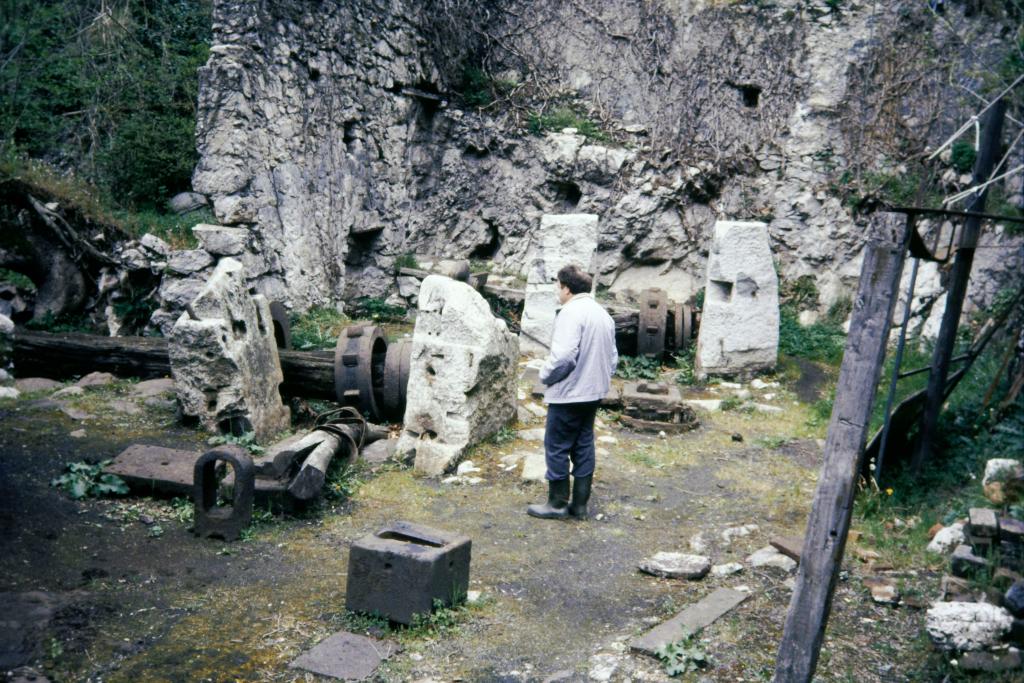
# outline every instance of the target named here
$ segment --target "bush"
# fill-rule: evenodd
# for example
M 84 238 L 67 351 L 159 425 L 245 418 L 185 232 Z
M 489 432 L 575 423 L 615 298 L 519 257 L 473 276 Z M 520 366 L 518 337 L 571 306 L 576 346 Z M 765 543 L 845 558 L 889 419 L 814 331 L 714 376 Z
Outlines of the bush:
M 596 141 L 607 142 L 611 140 L 610 136 L 606 133 L 595 123 L 568 107 L 560 107 L 549 113 L 534 112 L 529 115 L 528 122 L 528 131 L 536 136 L 548 131 L 560 131 L 565 128 L 575 128 L 579 134 Z
M 797 309 L 791 305 L 782 305 L 780 309 L 780 326 L 779 349 L 784 354 L 837 365 L 841 361 L 845 345 L 846 335 L 839 323 L 829 321 L 817 322 L 808 326 L 802 326 L 799 321 Z
M 660 360 L 656 358 L 652 358 L 644 356 L 621 356 L 615 373 L 618 377 L 629 380 L 636 379 L 654 380 L 658 378 L 661 370 Z
M 976 160 L 976 151 L 970 143 L 963 141 L 958 141 L 951 146 L 951 164 L 959 173 L 967 173 L 972 171 Z

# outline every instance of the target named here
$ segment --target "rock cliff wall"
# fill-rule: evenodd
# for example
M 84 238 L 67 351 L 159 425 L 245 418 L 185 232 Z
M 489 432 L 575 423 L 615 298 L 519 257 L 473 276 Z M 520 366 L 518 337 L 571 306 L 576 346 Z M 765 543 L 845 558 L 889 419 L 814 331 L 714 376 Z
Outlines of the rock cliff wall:
M 525 271 L 543 213 L 598 213 L 600 282 L 615 289 L 661 285 L 682 299 L 701 285 L 709 235 L 716 219 L 765 220 L 783 278 L 812 275 L 824 306 L 850 293 L 859 269 L 861 231 L 844 184 L 897 158 L 898 146 L 939 139 L 968 107 L 945 107 L 937 120 L 927 96 L 942 92 L 950 68 L 969 72 L 997 56 L 998 29 L 976 35 L 976 51 L 967 54 L 950 20 L 947 36 L 923 3 L 656 1 L 513 0 L 506 2 L 379 0 L 216 1 L 212 57 L 201 73 L 196 190 L 210 196 L 221 223 L 249 228 L 254 250 L 264 258 L 247 274 L 261 293 L 299 309 L 337 303 L 356 295 L 383 295 L 394 287 L 394 259 L 409 253 L 493 259 L 511 270 Z M 491 90 L 503 94 L 479 106 L 468 106 L 452 54 L 492 75 Z M 598 130 L 545 130 L 557 109 L 573 108 Z M 907 51 L 920 43 L 948 49 L 942 64 Z M 999 263 L 1021 264 L 1021 248 L 1012 239 Z M 887 68 L 892 87 L 878 95 Z

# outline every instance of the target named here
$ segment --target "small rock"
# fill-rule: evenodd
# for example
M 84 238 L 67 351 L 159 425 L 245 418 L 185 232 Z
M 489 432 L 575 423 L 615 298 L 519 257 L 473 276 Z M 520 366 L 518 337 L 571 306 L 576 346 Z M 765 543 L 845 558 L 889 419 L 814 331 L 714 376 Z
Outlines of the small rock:
M 532 402 L 528 402 L 523 405 L 525 409 L 537 417 L 545 417 L 547 413 L 547 410 L 541 406 Z
M 469 590 L 466 594 L 466 600 L 467 604 L 475 604 L 479 602 L 482 596 L 482 592 L 478 590 Z
M 535 429 L 521 430 L 517 432 L 517 436 L 521 439 L 528 441 L 543 441 L 545 434 L 545 428 L 533 428 Z
M 0 368 L 0 385 L 4 385 L 13 382 L 13 378 L 4 368 Z
M 47 378 L 35 377 L 30 378 L 17 379 L 14 386 L 20 391 L 24 393 L 30 393 L 44 391 L 51 391 L 63 387 L 61 383 Z
M 528 453 L 523 460 L 521 479 L 529 481 L 544 481 L 547 469 L 545 455 L 542 451 L 538 453 Z
M 964 525 L 960 523 L 955 523 L 938 531 L 925 549 L 929 552 L 945 555 L 949 553 L 955 547 L 963 543 L 966 539 L 963 529 Z
M 472 461 L 466 460 L 461 463 L 457 466 L 456 473 L 457 475 L 462 476 L 473 473 L 480 472 L 480 468 L 476 467 Z
M 763 413 L 775 414 L 784 412 L 783 408 L 776 406 L 758 403 L 754 403 L 753 405 L 756 411 Z
M 734 442 L 742 443 L 744 441 L 744 437 L 740 433 L 736 432 L 738 433 L 733 433 L 731 436 L 731 440 Z
M 865 577 L 862 582 L 870 591 L 873 601 L 877 603 L 895 605 L 899 603 L 900 597 L 895 583 L 890 579 L 875 577 Z
M 85 420 L 90 419 L 94 416 L 80 409 L 65 405 L 60 407 L 61 412 L 62 412 L 70 418 L 74 420 Z
M 940 599 L 944 602 L 971 602 L 972 600 L 970 583 L 963 579 L 945 574 L 940 581 Z
M 372 465 L 379 465 L 387 462 L 394 453 L 397 443 L 397 439 L 380 439 L 364 447 L 360 450 L 359 457 L 366 462 Z
M 953 575 L 964 578 L 974 575 L 976 571 L 987 569 L 989 562 L 984 558 L 974 555 L 972 548 L 968 545 L 962 544 L 956 547 L 951 558 L 950 565 L 950 570 Z
M 173 394 L 175 390 L 174 382 L 172 378 L 158 378 L 140 382 L 132 386 L 130 391 L 133 396 L 141 398 L 146 398 L 160 396 L 166 394 Z
M 1022 664 L 1021 652 L 1017 648 L 1011 647 L 1003 652 L 987 651 L 983 652 L 975 651 L 965 653 L 959 657 L 959 667 L 966 671 L 981 671 L 993 673 L 1000 673 L 1021 668 Z
M 689 546 L 692 551 L 698 554 L 705 554 L 708 549 L 708 545 L 702 533 L 696 533 L 689 541 Z
M 84 395 L 84 388 L 77 386 L 70 386 L 61 389 L 55 392 L 51 396 L 52 399 L 59 399 Z
M 732 562 L 719 565 L 714 565 L 711 569 L 711 574 L 716 577 L 726 577 L 740 572 L 744 569 L 743 565 L 737 562 Z
M 621 659 L 622 658 L 613 654 L 601 653 L 593 655 L 590 659 L 590 665 L 588 673 L 589 679 L 600 683 L 611 681 L 619 666 Z
M 1010 613 L 1019 618 L 1024 616 L 1024 581 L 1016 581 L 1006 592 L 1003 598 L 1003 605 Z
M 969 514 L 970 534 L 980 537 L 987 538 L 994 538 L 998 536 L 999 532 L 998 520 L 995 511 L 989 508 L 969 508 Z
M 949 602 L 937 602 L 926 613 L 926 630 L 934 645 L 939 649 L 963 651 L 980 650 L 995 644 L 1011 629 L 1013 617 L 1007 610 L 987 603 Z
M 721 533 L 722 540 L 727 544 L 730 544 L 736 538 L 749 536 L 753 532 L 759 529 L 758 525 L 754 524 L 746 524 L 741 526 L 728 528 Z
M 0 387 L 0 399 L 16 399 L 20 397 L 21 393 L 17 388 L 11 387 Z
M 654 556 L 643 561 L 639 566 L 640 571 L 657 576 L 667 578 L 683 578 L 693 580 L 700 579 L 707 575 L 711 567 L 710 559 L 705 556 L 671 552 L 658 552 Z
M 101 372 L 92 372 L 82 377 L 74 386 L 85 388 L 110 385 L 115 379 L 111 373 Z
M 115 412 L 128 415 L 137 415 L 143 412 L 142 408 L 135 403 L 130 401 L 117 400 L 109 402 L 108 407 Z
M 528 424 L 534 420 L 534 415 L 520 405 L 517 409 L 517 421 L 522 424 Z
M 766 382 L 756 378 L 750 382 L 750 386 L 754 389 L 759 390 L 767 388 L 771 388 L 780 386 L 778 382 Z
M 608 435 L 603 435 L 597 438 L 598 442 L 606 444 L 613 445 L 618 443 L 618 439 L 612 436 Z
M 73 431 L 69 433 L 70 438 L 75 438 L 77 439 L 86 437 L 86 429 L 78 429 Z
M 767 546 L 755 552 L 746 558 L 746 562 L 753 567 L 760 567 L 765 566 L 781 568 L 785 571 L 791 571 L 797 567 L 797 562 L 781 553 L 772 546 Z
M 720 410 L 722 401 L 718 399 L 688 399 L 683 402 L 689 405 L 699 408 L 706 411 L 712 412 Z

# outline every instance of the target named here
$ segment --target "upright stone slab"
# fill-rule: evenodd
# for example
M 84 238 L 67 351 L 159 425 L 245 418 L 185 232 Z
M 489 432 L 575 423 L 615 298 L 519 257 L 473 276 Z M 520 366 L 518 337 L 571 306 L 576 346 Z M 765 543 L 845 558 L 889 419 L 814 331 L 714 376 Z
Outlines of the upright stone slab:
M 593 270 L 593 259 L 597 249 L 598 231 L 598 216 L 593 214 L 542 215 L 540 227 L 541 240 L 539 249 L 528 273 L 521 327 L 523 333 L 520 338 L 520 344 L 524 352 L 546 354 L 550 344 L 558 301 L 555 286 L 558 271 L 567 264 L 574 263 L 589 271 Z
M 467 284 L 439 275 L 431 275 L 424 280 L 419 293 L 418 312 L 413 336 L 403 433 L 396 448 L 397 455 L 405 460 L 414 457 L 416 469 L 437 476 L 454 467 L 467 448 L 494 434 L 516 416 L 518 341 L 503 321 L 493 316 L 486 301 Z
M 8 372 L 13 369 L 13 347 L 15 327 L 11 319 L 0 313 L 0 371 Z
M 769 245 L 766 223 L 719 221 L 715 225 L 705 284 L 705 296 L 696 355 L 697 375 L 702 378 L 710 375 L 745 376 L 775 367 L 777 360 L 779 333 L 778 281 Z
M 196 418 L 208 430 L 226 432 L 254 431 L 259 439 L 267 439 L 290 426 L 289 410 L 283 405 L 278 388 L 283 379 L 275 341 L 269 305 L 264 297 L 250 295 L 244 277 L 242 264 L 231 258 L 223 258 L 199 294 L 172 327 L 168 348 L 171 368 L 183 414 Z

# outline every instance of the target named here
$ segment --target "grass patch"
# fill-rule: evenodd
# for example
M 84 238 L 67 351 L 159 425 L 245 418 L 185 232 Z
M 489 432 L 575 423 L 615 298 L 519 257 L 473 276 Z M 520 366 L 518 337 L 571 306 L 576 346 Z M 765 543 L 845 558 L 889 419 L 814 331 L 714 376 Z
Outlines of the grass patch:
M 388 304 L 382 299 L 375 297 L 359 297 L 349 304 L 347 312 L 351 319 L 358 320 L 371 320 L 377 322 L 402 322 L 406 320 L 407 311 L 405 307 Z
M 334 349 L 338 338 L 343 328 L 347 326 L 351 321 L 349 317 L 331 308 L 323 307 L 314 307 L 301 314 L 293 314 L 290 320 L 292 344 L 296 350 Z
M 794 304 L 780 306 L 779 351 L 788 356 L 800 357 L 837 366 L 841 361 L 846 341 L 846 335 L 840 323 L 828 318 L 808 326 L 801 325 L 799 321 L 799 311 Z
M 530 133 L 536 135 L 541 135 L 546 132 L 559 132 L 566 128 L 574 128 L 578 133 L 589 139 L 601 142 L 611 142 L 611 136 L 601 129 L 599 125 L 570 107 L 560 107 L 548 112 L 534 112 L 529 115 L 527 127 Z
M 197 248 L 199 243 L 191 230 L 196 224 L 216 224 L 216 219 L 211 209 L 205 208 L 182 215 L 163 213 L 153 209 L 136 211 L 116 210 L 111 213 L 115 223 L 129 235 L 138 238 L 145 234 L 151 234 L 163 240 L 174 250 L 192 249 Z

